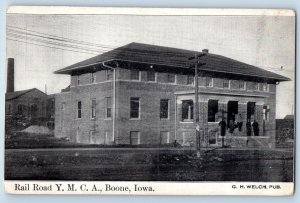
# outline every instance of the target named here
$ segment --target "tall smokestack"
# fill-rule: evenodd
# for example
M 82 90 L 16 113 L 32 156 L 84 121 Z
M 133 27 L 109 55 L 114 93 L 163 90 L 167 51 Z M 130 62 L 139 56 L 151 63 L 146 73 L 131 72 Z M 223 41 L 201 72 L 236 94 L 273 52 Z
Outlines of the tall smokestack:
M 7 65 L 7 88 L 6 92 L 8 93 L 10 92 L 14 92 L 14 58 L 8 58 Z

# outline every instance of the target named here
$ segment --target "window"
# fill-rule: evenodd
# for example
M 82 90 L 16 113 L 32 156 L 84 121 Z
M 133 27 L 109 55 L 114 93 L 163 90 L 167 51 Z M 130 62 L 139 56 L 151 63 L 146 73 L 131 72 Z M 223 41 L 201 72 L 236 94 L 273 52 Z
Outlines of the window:
M 252 87 L 254 91 L 258 91 L 259 90 L 259 86 L 257 82 L 252 82 Z
M 12 105 L 10 104 L 8 104 L 8 110 L 7 114 L 10 115 L 11 115 L 12 111 Z
M 217 132 L 212 130 L 208 131 L 208 138 L 209 136 L 208 141 L 209 145 L 213 145 L 211 146 L 216 145 L 217 145 L 217 141 L 218 131 Z
M 183 100 L 182 103 L 182 121 L 192 121 L 193 119 L 193 100 Z
M 91 83 L 96 83 L 96 74 L 95 73 L 91 73 Z
M 104 136 L 104 144 L 110 144 L 114 141 L 112 139 L 112 135 L 111 131 L 105 131 Z
M 65 102 L 62 102 L 61 105 L 62 115 L 61 124 L 63 128 L 65 125 L 64 113 L 65 107 Z
M 30 111 L 31 117 L 35 118 L 37 116 L 38 108 L 37 104 L 32 104 L 30 107 Z
M 216 122 L 217 120 L 216 116 L 218 112 L 218 100 L 209 100 L 208 103 L 208 122 Z
M 111 97 L 107 97 L 105 98 L 106 102 L 106 118 L 111 118 L 112 116 L 112 101 Z
M 139 98 L 135 97 L 131 97 L 133 98 L 130 98 L 130 118 L 139 118 L 139 113 L 140 103 Z
M 247 105 L 247 120 L 250 120 L 251 122 L 254 121 L 255 108 L 256 104 L 255 102 L 248 102 Z
M 23 115 L 23 105 L 22 104 L 18 104 L 17 109 L 19 115 Z
M 170 136 L 168 135 L 170 135 L 168 131 L 161 131 L 160 134 L 160 144 L 165 144 L 170 143 Z
M 230 81 L 227 79 L 223 79 L 223 88 L 225 89 L 229 89 L 230 87 Z
M 194 83 L 194 76 L 188 75 L 187 78 L 187 84 L 189 85 L 193 85 Z
M 106 79 L 107 81 L 112 80 L 113 76 L 113 70 L 109 69 L 107 70 L 106 71 Z
M 169 73 L 167 75 L 167 82 L 170 83 L 175 83 L 175 74 Z
M 89 140 L 90 144 L 95 144 L 96 142 L 95 131 L 93 130 L 92 129 L 89 133 Z
M 78 74 L 77 79 L 77 85 L 80 85 L 80 76 Z
M 269 119 L 269 115 L 270 109 L 268 105 L 264 105 L 263 108 L 263 120 L 268 121 Z
M 77 118 L 81 118 L 82 116 L 82 103 L 83 102 L 79 101 L 77 103 Z
M 147 81 L 151 82 L 155 82 L 156 81 L 155 76 L 156 75 L 154 71 L 148 71 L 147 74 Z
M 130 79 L 133 80 L 140 80 L 140 71 L 135 69 L 131 69 L 133 70 L 130 70 Z
M 213 79 L 210 77 L 206 77 L 206 87 L 213 87 Z
M 91 108 L 91 118 L 95 118 L 96 116 L 96 99 L 92 99 Z
M 132 145 L 136 145 L 140 144 L 140 132 L 138 131 L 130 131 L 130 144 Z
M 79 127 L 78 129 L 77 127 L 76 132 L 75 142 L 78 143 L 80 142 L 80 138 L 79 140 L 80 136 Z
M 62 110 L 65 110 L 65 102 L 62 102 L 61 107 Z
M 163 119 L 168 119 L 169 115 L 169 100 L 167 99 L 161 99 L 160 102 L 160 118 Z
M 262 86 L 262 91 L 267 92 L 268 92 L 268 88 L 269 90 L 268 85 L 267 83 L 263 83 Z
M 245 83 L 245 82 L 240 80 L 238 80 L 238 88 L 244 90 L 245 90 L 245 86 L 246 88 Z

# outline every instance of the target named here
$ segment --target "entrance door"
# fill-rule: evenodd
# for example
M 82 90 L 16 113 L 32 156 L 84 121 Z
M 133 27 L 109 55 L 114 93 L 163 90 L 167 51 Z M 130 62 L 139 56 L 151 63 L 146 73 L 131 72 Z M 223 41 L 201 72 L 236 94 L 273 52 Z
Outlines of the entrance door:
M 231 119 L 234 122 L 236 120 L 236 116 L 238 113 L 238 101 L 229 101 L 228 103 L 227 118 L 227 124 L 231 123 L 230 122 Z
M 247 120 L 250 120 L 250 122 L 253 122 L 255 118 L 254 119 L 255 111 L 255 102 L 248 102 L 247 105 Z

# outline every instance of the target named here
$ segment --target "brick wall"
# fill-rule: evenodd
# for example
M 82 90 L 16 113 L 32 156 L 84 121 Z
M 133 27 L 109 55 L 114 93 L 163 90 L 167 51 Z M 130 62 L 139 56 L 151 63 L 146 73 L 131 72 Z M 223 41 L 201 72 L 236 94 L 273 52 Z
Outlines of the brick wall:
M 156 73 L 157 82 L 147 82 L 147 71 L 140 71 L 140 81 L 130 81 L 130 69 L 116 68 L 116 110 L 115 133 L 115 140 L 116 144 L 130 144 L 130 131 L 140 131 L 140 144 L 158 144 L 160 141 L 160 133 L 165 131 L 169 132 L 170 137 L 169 141 L 174 142 L 175 138 L 181 145 L 191 146 L 195 146 L 195 124 L 191 122 L 187 123 L 181 121 L 181 98 L 195 99 L 191 93 L 183 96 L 179 95 L 177 102 L 175 92 L 186 91 L 194 92 L 194 85 L 187 85 L 187 75 L 177 75 L 177 84 L 167 84 L 167 73 Z M 94 73 L 96 76 L 96 84 L 90 84 L 91 73 L 80 75 L 80 86 L 77 86 L 77 76 L 71 76 L 71 88 L 70 92 L 62 93 L 56 95 L 55 110 L 55 128 L 56 136 L 63 137 L 69 137 L 74 141 L 85 143 L 90 143 L 90 131 L 95 129 L 95 143 L 106 144 L 113 142 L 112 133 L 112 119 L 105 119 L 105 97 L 109 97 L 113 98 L 113 81 L 105 81 L 105 70 Z M 261 134 L 263 134 L 262 107 L 263 104 L 268 104 L 271 110 L 269 120 L 265 123 L 268 131 L 264 134 L 273 138 L 272 130 L 275 130 L 275 99 L 276 85 L 270 84 L 270 92 L 252 91 L 251 83 L 247 83 L 247 90 L 239 90 L 237 81 L 231 80 L 231 87 L 234 89 L 222 89 L 223 85 L 223 78 L 214 78 L 214 87 L 205 87 L 206 77 L 199 77 L 200 103 L 199 102 L 201 128 L 204 129 L 203 134 L 203 143 L 207 142 L 210 129 L 218 127 L 218 123 L 207 123 L 208 107 L 207 103 L 209 99 L 214 99 L 219 100 L 219 109 L 223 109 L 227 110 L 227 101 L 239 101 L 238 105 L 239 111 L 242 115 L 243 119 L 243 125 L 242 132 L 235 136 L 246 136 L 245 130 L 247 105 L 247 101 L 260 102 L 257 106 L 256 116 L 259 122 Z M 130 97 L 136 97 L 140 98 L 140 119 L 130 119 Z M 160 99 L 169 99 L 169 119 L 160 119 Z M 91 119 L 91 99 L 96 99 L 97 108 L 96 113 L 96 119 Z M 78 101 L 82 101 L 82 119 L 76 118 Z M 63 102 L 65 102 L 65 108 L 63 112 L 61 107 Z M 250 96 L 255 93 L 256 97 Z M 224 115 L 226 121 L 227 114 Z M 176 107 L 177 117 L 175 114 Z
M 29 118 L 33 116 L 31 110 L 31 105 L 35 105 L 37 106 L 37 110 L 35 113 L 35 117 L 38 118 L 46 118 L 47 116 L 47 110 L 46 108 L 48 96 L 45 94 L 37 90 L 33 90 L 15 99 L 7 101 L 5 106 L 6 108 L 6 114 L 8 113 L 8 109 L 9 103 L 11 106 L 11 115 L 15 115 L 19 114 L 18 109 L 18 105 L 22 105 L 22 115 Z

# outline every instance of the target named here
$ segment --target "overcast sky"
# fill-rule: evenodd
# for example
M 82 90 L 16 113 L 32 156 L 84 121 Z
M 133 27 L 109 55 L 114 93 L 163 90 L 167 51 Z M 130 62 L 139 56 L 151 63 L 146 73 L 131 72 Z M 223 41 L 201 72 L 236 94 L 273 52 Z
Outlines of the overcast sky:
M 79 53 L 80 49 L 67 48 L 72 51 L 60 50 L 61 46 L 55 46 L 57 49 L 38 45 L 54 46 L 41 41 L 51 39 L 30 35 L 24 35 L 24 29 L 35 31 L 35 35 L 49 34 L 70 39 L 94 43 L 101 46 L 94 45 L 88 49 L 99 49 L 99 53 L 106 51 L 110 48 L 121 46 L 132 42 L 136 42 L 173 47 L 199 51 L 209 48 L 209 52 L 225 56 L 272 71 L 292 79 L 292 82 L 282 82 L 277 87 L 277 118 L 281 118 L 292 112 L 294 100 L 295 41 L 295 17 L 257 16 L 151 16 L 93 15 L 36 15 L 8 14 L 7 19 L 7 26 L 11 26 L 7 33 L 9 38 L 17 41 L 7 40 L 7 57 L 15 58 L 15 90 L 21 90 L 36 87 L 44 92 L 46 83 L 48 93 L 57 93 L 70 84 L 70 79 L 68 75 L 57 75 L 52 72 L 96 55 L 98 53 Z M 19 32 L 11 31 L 19 27 Z M 284 70 L 279 70 L 282 65 Z

